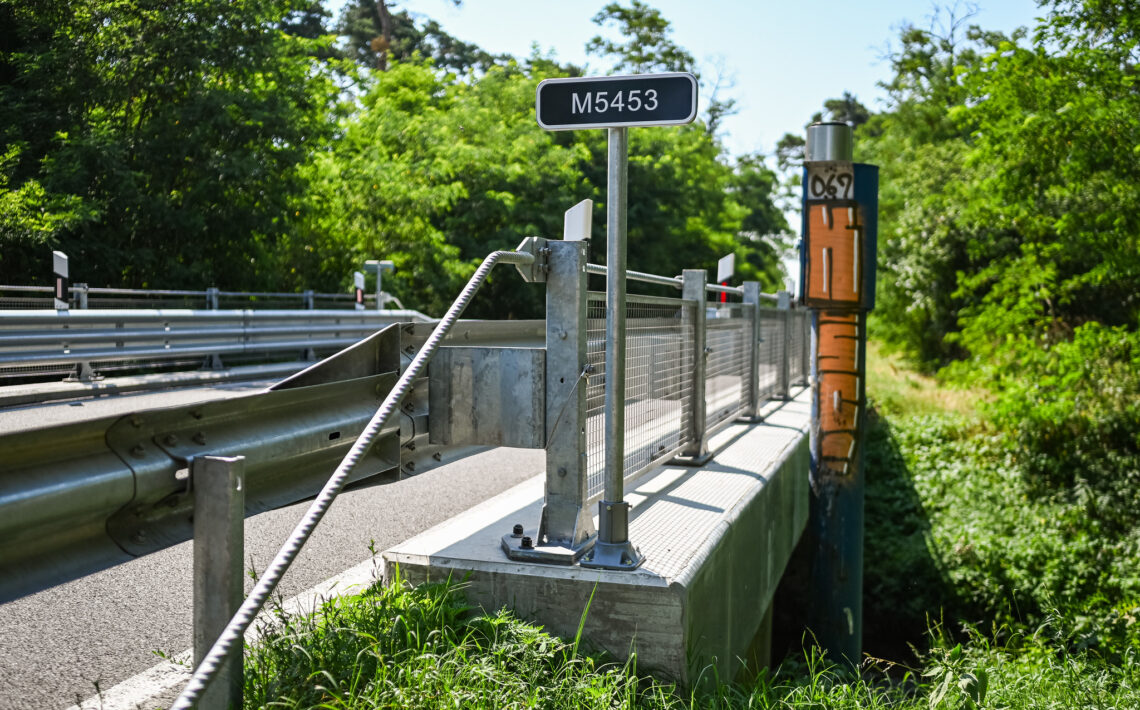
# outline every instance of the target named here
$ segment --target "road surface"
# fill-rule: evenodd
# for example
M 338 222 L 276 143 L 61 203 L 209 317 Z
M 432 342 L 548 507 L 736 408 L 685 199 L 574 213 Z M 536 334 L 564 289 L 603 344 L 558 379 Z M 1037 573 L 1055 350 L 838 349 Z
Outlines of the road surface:
M 0 606 L 0 710 L 68 707 L 157 664 L 156 651 L 173 655 L 191 647 L 191 543 L 186 543 Z M 350 490 L 340 495 L 278 588 L 280 596 L 288 598 L 370 558 L 370 545 L 380 552 L 544 470 L 542 450 L 496 449 L 394 484 Z M 165 406 L 238 395 L 259 387 L 256 382 L 0 410 L 0 432 L 155 406 Z M 263 570 L 301 517 L 308 502 L 251 517 L 245 521 L 247 569 Z M 539 521 L 518 521 L 532 527 Z

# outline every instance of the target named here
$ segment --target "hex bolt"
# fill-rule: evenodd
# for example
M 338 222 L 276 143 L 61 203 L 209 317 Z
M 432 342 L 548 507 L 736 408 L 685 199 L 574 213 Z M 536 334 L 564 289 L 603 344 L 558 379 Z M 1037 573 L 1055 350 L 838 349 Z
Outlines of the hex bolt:
M 142 543 L 146 540 L 147 536 L 145 530 L 140 529 L 135 532 L 132 536 L 133 542 L 138 543 Z
M 532 538 L 528 536 L 523 536 L 521 540 L 520 547 L 523 549 L 533 549 L 534 546 Z
M 130 420 L 131 425 L 136 428 L 140 428 L 142 425 L 142 420 L 137 416 L 132 416 Z
M 135 445 L 130 451 L 131 455 L 140 458 L 145 455 L 145 448 L 141 445 Z
M 190 412 L 190 416 L 197 420 L 201 420 L 204 416 L 200 410 L 194 410 Z
M 193 440 L 196 444 L 203 445 L 206 443 L 206 438 L 203 432 L 198 432 L 193 436 Z
M 557 471 L 558 475 L 561 477 L 565 477 L 567 474 L 567 469 L 566 467 L 562 467 L 560 466 Z
M 407 462 L 405 465 L 405 469 L 409 471 L 414 471 L 415 467 L 415 463 L 413 462 Z
M 432 456 L 434 460 L 438 462 L 442 460 L 442 454 L 439 452 L 435 452 Z
M 513 527 L 512 535 L 516 537 L 522 537 L 524 530 L 523 524 L 515 524 Z
M 164 439 L 164 443 L 168 446 L 175 446 L 180 442 L 177 436 L 173 434 L 168 434 Z

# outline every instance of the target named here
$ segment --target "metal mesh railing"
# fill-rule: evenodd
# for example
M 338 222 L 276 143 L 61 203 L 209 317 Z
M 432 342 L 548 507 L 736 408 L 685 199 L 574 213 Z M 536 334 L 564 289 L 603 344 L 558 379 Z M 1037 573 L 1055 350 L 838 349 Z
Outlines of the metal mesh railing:
M 758 312 L 760 320 L 759 362 L 757 371 L 758 385 L 758 395 L 761 400 L 771 398 L 779 393 L 781 370 L 783 363 L 785 332 L 785 311 L 762 307 Z
M 685 416 L 691 405 L 694 303 L 681 300 L 628 295 L 626 309 L 626 366 L 624 474 L 627 479 L 638 475 L 663 458 L 674 455 L 684 442 Z M 587 317 L 588 363 L 594 368 L 587 389 L 587 436 L 588 498 L 595 501 L 604 490 L 605 294 L 591 293 L 588 298 Z
M 748 405 L 751 384 L 749 340 L 752 334 L 752 322 L 754 306 L 746 304 L 722 304 L 709 309 L 706 324 L 706 344 L 708 355 L 706 367 L 706 426 L 710 427 L 736 416 Z
M 795 310 L 788 312 L 789 321 L 787 337 L 788 337 L 789 384 L 798 384 L 806 382 L 808 374 L 805 370 L 808 364 L 809 358 L 807 351 L 810 345 L 810 322 L 807 310 Z

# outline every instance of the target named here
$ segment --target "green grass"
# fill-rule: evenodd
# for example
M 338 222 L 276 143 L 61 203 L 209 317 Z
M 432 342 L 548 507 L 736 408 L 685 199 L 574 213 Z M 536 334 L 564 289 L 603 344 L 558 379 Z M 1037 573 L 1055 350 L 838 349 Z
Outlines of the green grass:
M 557 639 L 505 612 L 482 614 L 464 604 L 461 585 L 437 584 L 412 589 L 396 581 L 351 597 L 329 601 L 313 614 L 277 617 L 259 644 L 247 653 L 245 676 L 246 708 L 309 708 L 941 708 L 1006 707 L 1011 708 L 1140 707 L 1140 664 L 1134 651 L 1113 665 L 1085 652 L 1071 652 L 1055 646 L 1048 626 L 1031 636 L 1011 636 L 998 648 L 980 634 L 972 632 L 962 645 L 937 632 L 919 667 L 907 669 L 869 661 L 859 678 L 813 652 L 747 684 L 723 685 L 699 697 L 638 671 L 635 658 L 623 664 L 581 653 L 575 642 Z
M 1004 441 L 975 410 L 982 396 L 967 390 L 948 390 L 877 353 L 867 380 L 873 406 L 866 452 L 867 493 L 864 614 L 866 661 L 858 673 L 833 664 L 810 646 L 748 683 L 722 684 L 700 696 L 639 670 L 636 656 L 624 663 L 586 652 L 576 640 L 558 639 L 504 611 L 487 614 L 464 603 L 461 583 L 410 588 L 396 580 L 353 597 L 331 600 L 313 614 L 289 616 L 279 612 L 258 645 L 246 652 L 246 707 L 333 708 L 1140 708 L 1140 527 L 1124 535 L 1099 531 L 1087 513 L 1092 502 L 1079 496 L 1042 496 L 1026 479 Z

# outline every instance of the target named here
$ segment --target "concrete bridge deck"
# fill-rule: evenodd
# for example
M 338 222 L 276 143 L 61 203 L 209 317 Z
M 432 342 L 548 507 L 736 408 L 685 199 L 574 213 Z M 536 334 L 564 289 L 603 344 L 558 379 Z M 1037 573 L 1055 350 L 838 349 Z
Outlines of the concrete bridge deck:
M 702 468 L 665 466 L 628 485 L 626 498 L 632 505 L 629 539 L 642 550 L 647 561 L 635 571 L 611 571 L 511 561 L 503 554 L 499 541 L 517 522 L 529 527 L 540 517 L 544 477 L 537 476 L 383 553 L 386 577 L 397 573 L 410 582 L 463 580 L 467 599 L 492 611 L 505 605 L 563 638 L 573 638 L 585 614 L 584 637 L 592 646 L 624 659 L 635 649 L 640 669 L 651 670 L 684 683 L 694 682 L 711 663 L 721 679 L 733 678 L 747 661 L 766 661 L 772 596 L 808 519 L 808 458 L 809 390 L 802 390 L 791 401 L 768 404 L 761 424 L 732 424 L 709 442 L 715 458 Z

